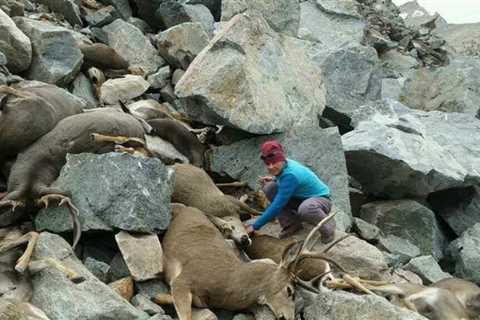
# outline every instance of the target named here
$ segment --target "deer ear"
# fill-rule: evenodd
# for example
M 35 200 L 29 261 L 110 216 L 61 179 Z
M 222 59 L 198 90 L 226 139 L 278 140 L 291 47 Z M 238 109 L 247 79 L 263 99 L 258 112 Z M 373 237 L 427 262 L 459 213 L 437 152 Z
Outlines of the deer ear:
M 303 243 L 303 241 L 296 241 L 287 246 L 284 250 L 282 254 L 281 265 L 284 266 L 288 266 L 294 262 L 300 254 Z

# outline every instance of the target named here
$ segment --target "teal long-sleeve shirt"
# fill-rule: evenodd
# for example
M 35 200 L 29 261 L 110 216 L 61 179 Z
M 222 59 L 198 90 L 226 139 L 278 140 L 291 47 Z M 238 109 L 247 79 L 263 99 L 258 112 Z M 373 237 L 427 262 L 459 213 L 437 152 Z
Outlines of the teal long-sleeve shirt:
M 254 230 L 258 230 L 263 227 L 266 223 L 272 220 L 281 213 L 282 210 L 292 197 L 293 198 L 303 200 L 314 197 L 330 197 L 330 189 L 324 182 L 319 179 L 315 173 L 308 168 L 296 161 L 288 159 L 280 175 L 276 177 L 277 185 L 277 192 L 271 204 L 261 216 L 257 219 L 253 225 Z

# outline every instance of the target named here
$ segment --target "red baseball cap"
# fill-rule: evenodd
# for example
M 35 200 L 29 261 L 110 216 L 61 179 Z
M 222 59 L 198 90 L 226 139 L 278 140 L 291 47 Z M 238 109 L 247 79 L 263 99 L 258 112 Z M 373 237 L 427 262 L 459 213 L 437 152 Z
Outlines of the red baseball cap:
M 266 164 L 271 164 L 286 160 L 284 149 L 282 145 L 276 140 L 271 140 L 264 142 L 261 146 L 261 158 L 264 162 Z

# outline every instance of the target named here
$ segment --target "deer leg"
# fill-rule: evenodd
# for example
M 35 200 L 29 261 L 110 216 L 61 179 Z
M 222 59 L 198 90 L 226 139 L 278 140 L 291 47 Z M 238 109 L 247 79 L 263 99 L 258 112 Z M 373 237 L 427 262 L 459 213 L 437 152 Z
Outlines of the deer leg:
M 22 273 L 25 271 L 29 263 L 39 235 L 37 232 L 32 231 L 25 234 L 19 238 L 10 241 L 6 241 L 0 245 L 0 254 L 25 243 L 28 243 L 27 247 L 23 254 L 17 261 L 15 268 L 16 271 Z
M 187 285 L 177 278 L 173 281 L 171 291 L 173 298 L 175 309 L 177 313 L 179 320 L 192 320 L 192 294 L 189 289 Z
M 145 141 L 142 139 L 136 137 L 118 136 L 113 136 L 105 135 L 97 133 L 92 133 L 91 136 L 92 140 L 96 143 L 105 143 L 105 142 L 124 145 L 125 144 L 126 144 L 131 147 L 145 147 Z
M 377 295 L 367 288 L 356 279 L 347 274 L 343 274 L 343 279 L 353 287 L 361 291 L 362 292 L 373 295 Z
M 80 275 L 72 269 L 65 266 L 62 262 L 55 258 L 49 257 L 48 258 L 44 258 L 37 260 L 31 261 L 28 267 L 31 274 L 37 273 L 47 268 L 52 267 L 60 271 L 66 275 L 69 280 L 75 283 L 81 283 L 86 279 Z
M 158 304 L 161 305 L 174 304 L 173 296 L 170 294 L 164 293 L 160 293 L 153 297 L 152 300 L 153 301 Z
M 43 205 L 47 208 L 50 200 L 59 201 L 58 206 L 66 205 L 71 215 L 73 224 L 73 242 L 72 249 L 75 249 L 76 245 L 77 245 L 81 235 L 82 229 L 81 224 L 79 218 L 79 212 L 78 208 L 74 206 L 70 198 L 62 194 L 46 194 L 36 201 L 38 205 Z
M 1 200 L 0 203 L 0 208 L 9 206 L 11 207 L 11 211 L 13 212 L 17 209 L 15 208 L 22 208 L 26 206 L 25 203 L 25 201 L 21 200 Z

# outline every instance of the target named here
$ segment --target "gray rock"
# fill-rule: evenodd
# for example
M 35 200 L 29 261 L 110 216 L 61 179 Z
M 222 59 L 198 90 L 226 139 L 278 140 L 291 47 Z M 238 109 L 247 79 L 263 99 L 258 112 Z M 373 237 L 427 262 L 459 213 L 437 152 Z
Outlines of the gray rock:
M 394 235 L 400 238 L 406 239 L 418 247 L 423 255 L 427 255 L 431 254 L 438 260 L 443 257 L 443 251 L 446 245 L 446 238 L 440 229 L 434 213 L 430 210 L 414 200 L 397 200 L 395 201 L 379 201 L 368 203 L 362 207 L 360 215 L 362 219 L 379 227 L 384 235 Z
M 191 117 L 207 123 L 224 124 L 241 129 L 248 132 L 262 134 L 287 130 L 293 126 L 304 126 L 316 124 L 317 115 L 323 113 L 325 94 L 319 70 L 312 64 L 307 56 L 310 43 L 293 38 L 281 36 L 272 30 L 261 16 L 250 13 L 235 16 L 196 58 L 175 87 L 175 92 L 179 98 L 192 98 L 186 111 Z
M 187 3 L 190 4 L 201 4 L 205 6 L 209 9 L 215 20 L 215 21 L 219 21 L 221 16 L 222 8 L 222 2 L 224 1 L 218 0 L 188 0 Z
M 365 279 L 383 280 L 387 280 L 389 276 L 387 272 L 388 268 L 387 262 L 381 251 L 369 243 L 354 236 L 350 236 L 337 244 L 331 249 L 328 251 L 330 256 L 351 275 L 358 276 Z M 316 251 L 321 250 L 329 244 L 325 245 L 317 244 Z M 344 234 L 340 232 L 337 232 L 336 239 L 340 238 Z
M 150 88 L 155 89 L 159 89 L 163 87 L 169 83 L 169 80 L 171 76 L 170 72 L 170 68 L 169 66 L 165 66 L 163 67 L 162 67 L 156 72 L 152 74 L 147 77 L 147 80 L 150 84 Z
M 69 30 L 65 28 L 56 26 L 46 22 L 38 21 L 26 18 L 15 18 L 16 25 L 30 38 L 32 45 L 32 63 L 27 75 L 27 79 L 37 80 L 61 86 L 65 86 L 74 80 L 79 71 L 83 61 L 83 56 L 80 50 L 77 46 L 74 38 Z
M 302 316 L 306 320 L 368 320 L 379 319 L 402 320 L 427 320 L 424 317 L 405 308 L 395 306 L 382 297 L 371 295 L 359 295 L 339 290 L 321 293 L 317 295 L 310 295 L 302 294 L 306 301 L 306 306 Z
M 403 85 L 403 83 L 402 79 L 398 79 L 386 78 L 387 79 L 382 79 L 381 86 L 382 86 L 381 91 L 381 97 L 382 99 L 386 99 L 399 100 Z
M 12 19 L 0 8 L 0 51 L 5 56 L 6 60 L 5 64 L 10 71 L 14 73 L 19 73 L 28 69 L 30 65 L 32 57 L 32 49 L 30 39 L 17 27 Z
M 393 235 L 387 235 L 385 236 L 381 236 L 379 240 L 379 247 L 386 250 L 394 256 L 397 263 L 405 263 L 411 259 L 420 255 L 420 249 L 415 245 L 411 243 L 408 239 L 404 239 Z
M 163 271 L 163 252 L 157 235 L 155 234 L 148 235 L 138 234 L 133 235 L 121 230 L 115 237 L 120 250 L 132 277 L 136 281 L 143 281 L 158 278 Z
M 341 127 L 348 127 L 352 113 L 360 106 L 380 98 L 381 90 L 381 73 L 379 61 L 376 52 L 373 48 L 359 45 L 341 48 L 329 54 L 321 64 L 322 74 L 325 80 L 325 85 L 327 93 L 327 98 L 326 102 L 327 108 L 323 115 Z
M 149 319 L 148 315 L 132 306 L 89 272 L 75 256 L 67 242 L 57 235 L 44 232 L 39 237 L 32 259 L 53 258 L 61 262 L 64 266 L 73 270 L 85 279 L 83 282 L 76 284 L 69 280 L 63 272 L 56 268 L 49 267 L 39 272 L 32 278 L 33 290 L 32 304 L 42 309 L 49 318 L 61 320 L 75 320 L 86 319 L 90 320 L 111 319 L 126 320 L 139 319 Z
M 141 310 L 150 315 L 160 314 L 164 315 L 166 313 L 165 312 L 160 306 L 153 302 L 147 297 L 141 294 L 136 294 L 132 299 L 132 305 L 136 307 L 137 309 Z
M 273 30 L 277 32 L 286 34 L 295 37 L 297 34 L 300 22 L 300 5 L 298 0 L 258 0 L 254 1 L 242 0 L 222 0 L 222 12 L 221 21 L 228 21 L 237 14 L 248 11 L 247 10 L 262 14 L 265 19 Z
M 161 314 L 157 314 L 148 319 L 149 320 L 173 320 L 169 315 Z
M 85 15 L 85 19 L 90 27 L 97 27 L 99 28 L 111 23 L 115 20 L 119 18 L 120 18 L 120 16 L 116 9 L 114 7 L 110 5 L 102 8 L 89 15 Z
M 98 105 L 98 101 L 95 97 L 94 89 L 89 79 L 88 79 L 81 71 L 74 80 L 72 84 L 73 90 L 72 88 L 72 93 L 76 96 L 84 100 L 88 108 L 94 108 Z
M 110 263 L 110 269 L 108 275 L 110 282 L 113 282 L 129 276 L 130 276 L 130 272 L 126 263 L 123 258 L 123 256 L 119 253 L 113 257 L 113 258 Z
M 127 101 L 140 96 L 147 91 L 150 86 L 150 83 L 140 76 L 127 74 L 122 78 L 110 79 L 103 83 L 100 89 L 100 102 L 103 104 L 113 105 L 118 104 L 118 101 Z
M 408 264 L 404 265 L 404 270 L 408 270 L 413 272 L 420 276 L 424 284 L 428 285 L 446 278 L 451 278 L 452 276 L 447 273 L 442 271 L 436 260 L 430 255 L 413 258 Z
M 437 15 L 431 15 L 424 7 L 420 6 L 417 1 L 410 1 L 405 3 L 398 7 L 400 11 L 400 16 L 404 20 L 406 25 L 410 27 L 419 27 L 423 24 L 432 20 Z
M 355 45 L 359 45 L 363 37 L 366 24 L 354 7 L 354 1 L 350 0 L 333 2 L 333 1 L 318 0 L 317 3 L 310 1 L 302 2 L 300 5 L 301 10 L 300 23 L 298 31 L 298 37 L 307 40 L 318 42 L 330 49 L 336 49 L 346 44 Z
M 418 68 L 420 65 L 418 61 L 412 57 L 408 55 L 402 53 L 397 49 L 392 49 L 381 53 L 379 57 L 385 68 L 387 68 L 396 72 L 401 76 L 406 76 L 414 69 Z
M 448 254 L 455 260 L 455 276 L 478 283 L 480 282 L 480 223 L 477 223 L 463 233 L 461 237 L 451 243 L 448 249 Z
M 185 71 L 181 69 L 177 69 L 173 72 L 171 81 L 173 86 L 175 86 L 181 78 L 185 73 Z
M 361 238 L 368 241 L 378 239 L 379 233 L 380 233 L 380 229 L 378 227 L 363 220 L 358 218 L 354 218 L 354 222 L 355 228 Z
M 155 279 L 151 280 L 139 282 L 136 282 L 135 285 L 138 292 L 138 294 L 145 296 L 149 299 L 150 299 L 161 293 L 169 293 L 170 291 L 168 287 L 162 280 L 158 279 Z
M 113 6 L 116 10 L 122 19 L 127 20 L 131 17 L 132 17 L 132 9 L 130 5 L 129 0 L 103 0 L 101 1 L 105 3 Z
M 349 172 L 362 186 L 364 192 L 395 199 L 410 197 L 425 197 L 431 192 L 478 184 L 480 180 L 480 135 L 476 134 L 480 127 L 480 120 L 466 114 L 454 113 L 412 111 L 396 101 L 385 100 L 358 109 L 352 117 L 354 130 L 342 136 Z
M 193 5 L 174 0 L 164 0 L 159 6 L 156 12 L 156 15 L 166 28 L 170 28 L 176 25 L 188 22 L 197 22 L 201 24 L 207 34 L 212 35 L 214 27 L 214 19 L 208 8 L 201 4 L 197 4 Z
M 35 0 L 36 2 L 41 3 L 49 7 L 51 10 L 64 16 L 67 21 L 73 26 L 78 25 L 83 27 L 83 23 L 81 17 L 79 5 L 79 1 L 75 0 Z
M 309 167 L 330 187 L 334 204 L 345 214 L 339 214 L 335 217 L 338 230 L 348 230 L 352 223 L 350 211 L 348 188 L 348 177 L 346 172 L 342 147 L 339 141 L 340 137 L 337 128 L 322 129 L 318 128 L 305 128 L 283 134 L 249 139 L 223 146 L 213 148 L 211 156 L 211 170 L 230 177 L 236 180 L 247 182 L 249 187 L 253 189 L 258 188 L 257 177 L 265 175 L 266 170 L 258 155 L 260 146 L 265 140 L 276 139 L 284 145 L 287 152 L 287 156 Z
M 100 261 L 97 260 L 90 257 L 87 257 L 84 262 L 84 266 L 98 279 L 102 282 L 105 283 L 109 283 L 108 274 L 111 266 L 104 262 Z
M 427 111 L 437 110 L 447 112 L 457 112 L 466 113 L 480 118 L 480 108 L 478 102 L 480 99 L 480 60 L 472 57 L 456 57 L 446 66 L 434 69 L 422 68 L 412 73 L 405 82 L 399 101 L 412 108 Z
M 207 34 L 200 23 L 182 23 L 166 30 L 158 34 L 156 38 L 157 47 L 161 55 L 172 67 L 179 68 L 186 70 L 189 65 L 202 49 L 208 45 L 209 39 Z
M 140 67 L 147 75 L 157 71 L 159 67 L 163 66 L 165 63 L 147 37 L 135 26 L 120 19 L 117 19 L 112 23 L 102 28 L 107 34 L 108 40 L 108 45 L 116 51 L 122 57 L 129 62 L 130 67 Z
M 142 232 L 158 232 L 166 229 L 170 221 L 170 197 L 172 189 L 173 170 L 165 167 L 160 160 L 152 158 L 142 159 L 123 154 L 113 153 L 99 155 L 85 153 L 76 155 L 68 155 L 66 164 L 62 169 L 59 177 L 53 185 L 71 194 L 73 203 L 78 207 L 83 231 L 94 230 L 111 230 L 115 228 L 131 231 Z M 72 231 L 72 225 L 67 209 L 63 208 L 42 209 L 37 215 L 35 221 L 38 230 L 50 230 L 56 232 Z
M 450 48 L 454 55 L 458 54 L 471 56 L 480 57 L 480 23 L 468 23 L 464 24 L 437 24 L 434 34 L 445 40 Z

